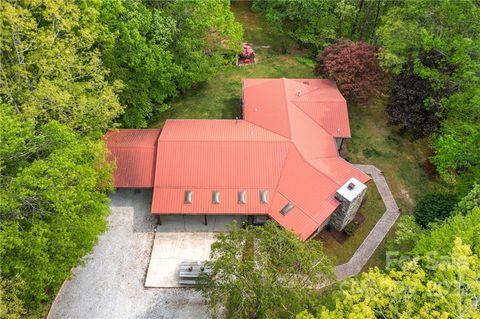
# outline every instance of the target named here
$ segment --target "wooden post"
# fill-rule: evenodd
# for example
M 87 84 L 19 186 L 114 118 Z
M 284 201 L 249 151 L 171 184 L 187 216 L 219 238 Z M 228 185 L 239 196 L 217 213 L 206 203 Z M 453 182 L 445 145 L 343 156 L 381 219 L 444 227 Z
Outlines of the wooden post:
M 158 225 L 162 225 L 161 216 L 162 215 L 158 214 L 156 215 L 157 219 L 157 223 Z
M 207 222 L 207 215 L 204 215 L 204 223 L 206 227 L 208 223 Z

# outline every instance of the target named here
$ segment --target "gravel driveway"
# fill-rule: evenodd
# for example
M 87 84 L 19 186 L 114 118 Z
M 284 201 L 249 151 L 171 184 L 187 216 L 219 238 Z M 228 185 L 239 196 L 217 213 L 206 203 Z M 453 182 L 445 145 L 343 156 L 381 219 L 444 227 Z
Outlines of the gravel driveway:
M 99 238 L 99 242 L 92 253 L 86 257 L 84 265 L 74 269 L 72 278 L 62 288 L 53 305 L 48 318 L 176 318 L 207 318 L 208 316 L 200 295 L 191 289 L 179 288 L 144 288 L 145 275 L 149 259 L 154 234 L 153 230 L 155 221 L 150 214 L 151 191 L 120 190 L 111 196 L 111 206 L 112 212 L 109 218 L 109 230 Z

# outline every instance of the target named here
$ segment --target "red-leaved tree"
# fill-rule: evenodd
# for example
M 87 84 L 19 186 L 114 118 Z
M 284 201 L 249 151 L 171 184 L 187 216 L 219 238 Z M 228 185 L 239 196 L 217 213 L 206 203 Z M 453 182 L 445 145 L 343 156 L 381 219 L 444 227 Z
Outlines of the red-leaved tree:
M 335 43 L 325 48 L 317 57 L 317 64 L 315 68 L 315 74 L 328 77 L 335 81 L 347 99 L 354 100 L 359 104 L 366 104 L 368 100 L 383 88 L 385 75 L 379 65 L 377 58 L 378 47 L 364 42 L 354 42 L 344 39 L 338 39 Z

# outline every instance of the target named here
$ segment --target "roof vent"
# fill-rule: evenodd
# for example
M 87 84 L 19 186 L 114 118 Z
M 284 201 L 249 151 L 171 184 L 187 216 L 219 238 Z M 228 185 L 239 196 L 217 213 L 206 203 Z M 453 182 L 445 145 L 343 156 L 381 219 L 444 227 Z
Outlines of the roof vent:
M 244 191 L 239 191 L 238 194 L 238 203 L 241 204 L 246 204 L 246 192 Z
M 351 182 L 352 183 L 349 183 L 347 187 L 349 190 L 353 190 L 355 188 L 355 184 Z
M 219 204 L 220 202 L 220 192 L 218 191 L 213 191 L 212 194 L 212 203 L 215 204 Z
M 281 210 L 280 213 L 285 216 L 294 208 L 294 205 L 292 203 L 288 202 Z
M 308 85 L 309 85 L 309 81 L 303 81 L 303 84 Z
M 193 197 L 192 191 L 188 190 L 186 190 L 184 194 L 184 204 L 191 204 L 192 202 L 192 195 Z
M 262 190 L 264 191 L 260 191 L 260 203 L 263 204 L 268 204 L 268 191 L 266 190 Z
M 301 90 L 298 90 L 297 92 L 297 96 L 300 96 L 301 94 Z

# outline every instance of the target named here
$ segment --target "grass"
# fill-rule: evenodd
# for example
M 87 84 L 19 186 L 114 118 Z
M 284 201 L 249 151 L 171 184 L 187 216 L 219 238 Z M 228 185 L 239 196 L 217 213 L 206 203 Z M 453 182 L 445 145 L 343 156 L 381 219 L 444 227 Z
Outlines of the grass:
M 244 27 L 244 41 L 253 44 L 257 57 L 257 65 L 240 67 L 230 66 L 223 67 L 213 78 L 171 102 L 171 109 L 157 116 L 151 123 L 151 127 L 162 127 L 167 118 L 232 119 L 239 115 L 242 85 L 242 79 L 247 78 L 272 77 L 303 78 L 313 77 L 313 61 L 303 56 L 286 53 L 292 45 L 291 39 L 267 26 L 249 8 L 249 2 L 237 1 L 231 6 L 236 18 Z M 383 171 L 398 205 L 407 213 L 413 209 L 416 200 L 424 193 L 432 189 L 435 182 L 428 177 L 422 166 L 428 146 L 424 140 L 412 141 L 399 135 L 396 129 L 387 124 L 387 116 L 385 111 L 386 97 L 380 97 L 364 108 L 349 103 L 349 113 L 352 136 L 346 143 L 347 159 L 353 163 L 373 164 Z M 373 182 L 370 183 L 366 198 L 366 202 L 360 211 L 367 219 L 342 246 L 333 240 L 325 243 L 326 254 L 335 258 L 337 263 L 347 262 L 384 212 L 385 209 Z M 369 261 L 367 267 L 384 265 L 386 248 L 383 242 Z M 392 237 L 392 230 L 386 238 Z
M 356 250 L 364 240 L 365 238 L 385 211 L 385 207 L 377 190 L 373 181 L 369 182 L 369 183 L 364 203 L 359 211 L 365 218 L 365 220 L 343 244 L 338 243 L 334 238 L 330 237 L 323 241 L 325 254 L 331 258 L 336 265 L 342 264 L 348 261 Z
M 227 119 L 233 119 L 239 115 L 242 89 L 242 78 L 255 78 L 302 77 L 307 78 L 313 76 L 313 68 L 298 61 L 294 55 L 283 53 L 283 43 L 287 48 L 293 42 L 286 36 L 268 28 L 249 8 L 249 2 L 237 1 L 231 6 L 236 18 L 244 27 L 244 41 L 252 44 L 256 52 L 257 64 L 242 67 L 230 66 L 225 66 L 211 79 L 205 83 L 193 89 L 171 102 L 171 109 L 156 116 L 150 126 L 155 128 L 162 127 L 166 119 L 170 118 Z
M 352 138 L 346 141 L 346 145 L 348 152 L 348 160 L 354 163 L 372 164 L 382 170 L 392 192 L 400 208 L 407 213 L 411 212 L 417 199 L 426 192 L 433 190 L 434 185 L 438 185 L 438 181 L 429 177 L 422 166 L 428 152 L 428 146 L 425 140 L 412 141 L 407 137 L 401 136 L 396 128 L 386 124 L 388 119 L 385 111 L 386 97 L 379 97 L 366 108 L 350 104 L 349 109 L 350 124 L 352 132 Z

